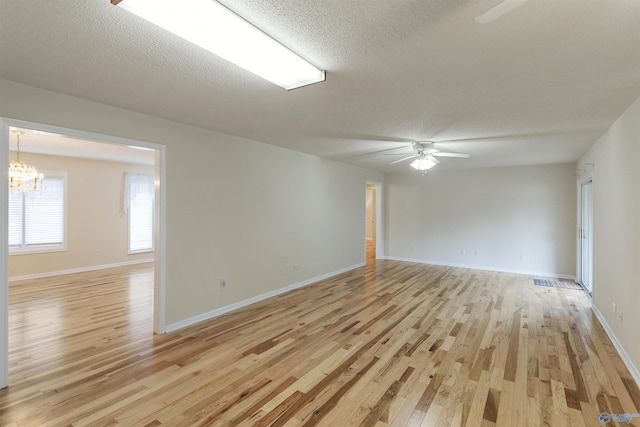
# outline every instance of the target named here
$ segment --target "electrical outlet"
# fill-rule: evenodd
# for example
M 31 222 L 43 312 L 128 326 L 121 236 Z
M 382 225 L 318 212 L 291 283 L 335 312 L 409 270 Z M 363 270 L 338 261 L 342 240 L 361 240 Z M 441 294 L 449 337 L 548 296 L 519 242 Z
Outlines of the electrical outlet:
M 279 267 L 279 271 L 282 275 L 284 272 L 284 267 L 282 266 Z
M 477 258 L 480 254 L 480 252 L 476 250 L 474 253 L 474 254 Z
M 220 291 L 226 291 L 227 287 L 227 284 L 225 280 L 223 278 L 220 282 Z
M 522 254 L 520 254 L 520 261 L 524 261 L 525 260 L 525 256 Z
M 460 250 L 460 255 L 465 255 L 465 250 Z
M 298 271 L 298 264 L 293 264 L 292 269 L 293 272 Z

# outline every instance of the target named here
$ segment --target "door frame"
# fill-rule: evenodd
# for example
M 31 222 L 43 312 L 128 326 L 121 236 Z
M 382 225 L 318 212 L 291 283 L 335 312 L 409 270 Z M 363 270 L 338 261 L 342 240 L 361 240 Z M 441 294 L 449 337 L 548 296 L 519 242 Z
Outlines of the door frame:
M 161 144 L 123 138 L 96 133 L 26 121 L 0 117 L 0 165 L 3 169 L 3 177 L 0 183 L 0 211 L 8 213 L 8 178 L 7 174 L 9 162 L 10 140 L 10 127 L 17 127 L 64 135 L 73 138 L 111 144 L 142 147 L 155 150 L 155 208 L 157 214 L 154 218 L 154 235 L 155 245 L 154 264 L 153 329 L 154 333 L 161 334 L 166 332 L 165 308 L 166 294 L 166 184 L 166 146 Z M 4 214 L 0 226 L 0 282 L 0 389 L 9 386 L 8 362 L 9 349 L 8 338 L 8 255 L 8 222 Z
M 594 181 L 593 167 L 593 163 L 585 163 L 578 171 L 578 178 L 576 183 L 577 199 L 577 219 L 576 235 L 577 239 L 576 252 L 576 281 L 581 284 L 583 284 L 582 270 L 582 258 L 583 254 L 582 245 L 582 237 L 583 197 L 582 193 L 584 184 L 591 181 L 592 185 L 592 194 L 591 215 L 593 220 L 593 201 L 594 189 L 593 185 Z M 589 295 L 593 295 L 595 289 L 595 285 L 593 282 L 593 242 L 591 242 L 591 294 L 588 291 L 583 285 L 585 292 Z
M 376 227 L 375 232 L 376 259 L 384 259 L 384 232 L 383 201 L 383 183 L 380 182 L 367 180 L 365 184 L 365 210 L 366 208 L 366 193 L 367 185 L 375 186 L 376 201 L 375 208 Z M 365 214 L 364 231 L 366 237 L 366 211 Z M 366 260 L 366 249 L 365 251 L 365 262 Z
M 581 181 L 580 190 L 580 218 L 579 247 L 580 255 L 579 259 L 580 263 L 580 282 L 587 292 L 593 294 L 593 180 L 590 178 Z M 590 202 L 589 211 L 585 213 L 585 200 L 584 193 L 587 186 L 590 188 Z M 588 261 L 587 270 L 588 268 L 587 276 L 585 279 L 585 255 Z M 585 254 L 585 242 L 588 247 L 588 253 Z M 586 243 L 585 241 L 585 233 L 588 235 Z M 588 223 L 585 228 L 585 219 Z

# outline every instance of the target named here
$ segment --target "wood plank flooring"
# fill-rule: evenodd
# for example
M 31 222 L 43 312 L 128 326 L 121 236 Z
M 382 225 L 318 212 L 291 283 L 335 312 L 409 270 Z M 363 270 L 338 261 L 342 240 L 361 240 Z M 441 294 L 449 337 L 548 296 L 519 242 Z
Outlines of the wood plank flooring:
M 376 247 L 375 240 L 366 240 L 365 250 L 366 252 L 366 262 L 368 263 L 376 260 Z
M 534 286 L 530 276 L 390 261 L 371 261 L 367 266 L 161 337 L 152 335 L 152 267 L 138 266 L 10 283 L 10 387 L 0 392 L 0 426 L 311 426 L 599 426 L 599 413 L 640 413 L 640 391 L 591 310 L 590 301 L 582 291 Z M 640 417 L 631 421 L 640 426 Z

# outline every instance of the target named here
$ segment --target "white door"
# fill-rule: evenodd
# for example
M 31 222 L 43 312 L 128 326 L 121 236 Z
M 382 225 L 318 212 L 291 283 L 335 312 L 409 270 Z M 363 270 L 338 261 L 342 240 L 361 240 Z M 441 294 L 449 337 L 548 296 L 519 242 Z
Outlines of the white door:
M 581 199 L 581 227 L 580 231 L 581 243 L 581 274 L 582 284 L 591 295 L 593 289 L 592 276 L 593 224 L 592 212 L 593 208 L 592 191 L 592 181 L 590 180 L 582 184 Z

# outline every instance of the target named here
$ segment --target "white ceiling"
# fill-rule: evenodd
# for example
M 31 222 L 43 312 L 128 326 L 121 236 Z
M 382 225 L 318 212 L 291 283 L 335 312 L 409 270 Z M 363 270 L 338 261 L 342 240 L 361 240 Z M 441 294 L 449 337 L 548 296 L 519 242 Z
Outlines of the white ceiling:
M 440 145 L 444 150 L 471 153 L 472 159 L 441 158 L 440 169 L 574 162 L 640 94 L 640 0 L 531 0 L 488 25 L 473 20 L 500 0 L 223 0 L 224 4 L 327 72 L 327 81 L 288 92 L 145 22 L 104 0 L 65 1 L 35 0 L 1 0 L 0 5 L 0 77 L 6 79 L 131 110 L 387 172 L 412 171 L 406 163 L 388 165 L 401 156 L 367 153 L 408 146 L 412 140 L 451 141 Z

